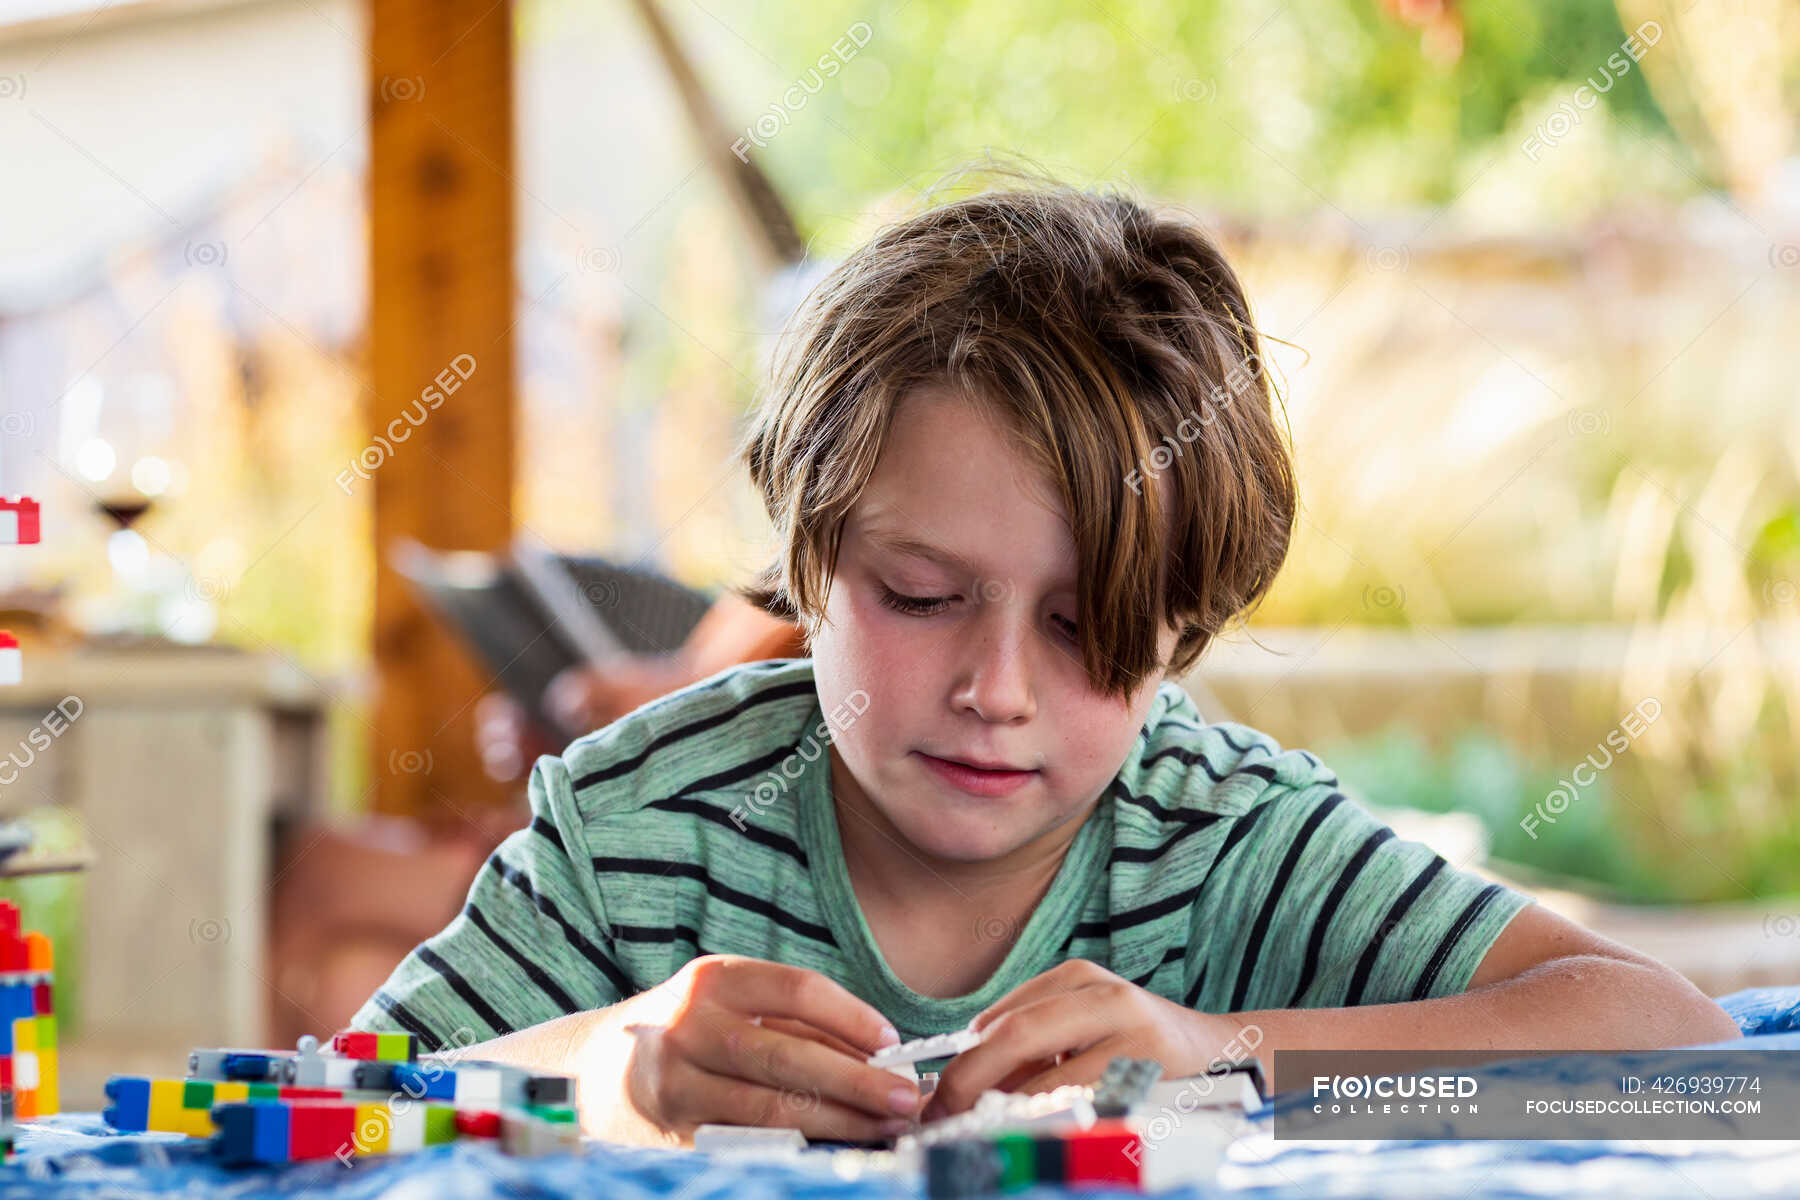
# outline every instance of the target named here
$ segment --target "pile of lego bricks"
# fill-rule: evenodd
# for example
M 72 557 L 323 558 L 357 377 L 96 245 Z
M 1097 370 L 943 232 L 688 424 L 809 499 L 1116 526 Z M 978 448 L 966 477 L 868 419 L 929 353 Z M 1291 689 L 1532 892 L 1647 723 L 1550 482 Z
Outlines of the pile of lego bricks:
M 1214 1178 L 1226 1146 L 1242 1131 L 1244 1114 L 1260 1105 L 1261 1069 L 1254 1059 L 1222 1066 L 1217 1074 L 1160 1082 L 1161 1066 L 1154 1061 L 1116 1058 L 1092 1088 L 1070 1087 L 1030 1096 L 986 1092 L 969 1112 L 932 1124 L 902 1143 L 902 1150 L 922 1153 L 927 1196 L 934 1200 L 952 1200 L 1021 1191 L 1036 1186 L 1097 1186 L 1153 1192 Z
M 458 1060 L 450 1056 L 419 1056 L 413 1035 L 345 1032 L 322 1051 L 315 1038 L 302 1038 L 294 1053 L 264 1050 L 202 1049 L 190 1054 L 186 1079 L 113 1076 L 106 1085 L 105 1122 L 122 1131 L 164 1131 L 211 1138 L 213 1152 L 227 1165 L 269 1164 L 401 1154 L 464 1139 L 489 1139 L 509 1154 L 538 1154 L 579 1148 L 573 1078 L 494 1063 Z
M 15 1122 L 58 1112 L 57 1041 L 53 981 L 53 947 L 50 939 L 39 932 L 21 933 L 19 908 L 9 902 L 0 901 L 0 1152 L 7 1160 L 12 1157 L 16 1131 Z

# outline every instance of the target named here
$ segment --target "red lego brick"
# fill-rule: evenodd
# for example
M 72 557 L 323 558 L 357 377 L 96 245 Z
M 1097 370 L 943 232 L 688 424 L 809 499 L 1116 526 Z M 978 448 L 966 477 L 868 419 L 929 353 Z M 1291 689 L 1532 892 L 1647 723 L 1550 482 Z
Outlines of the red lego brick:
M 284 1086 L 279 1089 L 278 1098 L 284 1101 L 305 1100 L 325 1100 L 334 1101 L 342 1099 L 342 1089 L 310 1087 L 290 1087 Z
M 495 1138 L 500 1137 L 502 1126 L 501 1117 L 498 1112 L 486 1111 L 458 1111 L 455 1116 L 455 1125 L 460 1136 Z
M 18 496 L 0 498 L 0 512 L 10 512 L 16 520 L 16 537 L 12 539 L 17 544 L 37 544 L 40 540 L 40 504 L 29 497 Z
M 53 987 L 49 981 L 39 981 L 34 985 L 34 1010 L 36 1015 L 49 1015 L 54 1014 L 53 997 Z
M 290 1105 L 289 1155 L 292 1160 L 331 1158 L 347 1147 L 354 1152 L 356 1125 L 354 1104 L 315 1102 Z
M 377 1058 L 377 1034 L 370 1032 L 353 1032 L 347 1031 L 336 1034 L 331 1046 L 341 1056 L 362 1060 L 373 1060 Z
M 1085 1183 L 1118 1183 L 1135 1185 L 1140 1182 L 1141 1145 L 1139 1136 L 1121 1121 L 1101 1121 L 1085 1130 L 1071 1131 L 1063 1137 L 1066 1154 L 1064 1182 L 1070 1185 Z
M 10 1091 L 13 1087 L 13 1058 L 12 1054 L 0 1055 L 0 1091 Z

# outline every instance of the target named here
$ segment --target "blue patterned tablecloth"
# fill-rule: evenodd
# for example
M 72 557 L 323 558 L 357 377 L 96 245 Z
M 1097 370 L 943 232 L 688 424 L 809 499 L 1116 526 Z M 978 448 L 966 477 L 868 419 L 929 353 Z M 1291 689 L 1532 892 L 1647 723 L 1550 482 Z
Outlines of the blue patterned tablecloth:
M 891 1178 L 839 1179 L 825 1167 L 716 1162 L 703 1155 L 590 1144 L 583 1154 L 513 1159 L 482 1143 L 437 1147 L 419 1154 L 359 1161 L 348 1167 L 332 1160 L 276 1169 L 227 1170 L 212 1162 L 204 1144 L 165 1134 L 114 1134 L 92 1113 L 71 1113 L 22 1126 L 19 1163 L 0 1169 L 0 1197 L 110 1197 L 200 1195 L 365 1198 L 497 1198 L 600 1197 L 609 1200 L 678 1196 L 685 1200 L 750 1200 L 788 1195 L 810 1200 L 862 1200 L 922 1194 L 921 1180 Z M 1666 1196 L 1713 1200 L 1744 1196 L 1800 1196 L 1800 1142 L 1413 1142 L 1284 1144 L 1264 1138 L 1238 1143 L 1214 1185 L 1177 1194 L 1192 1197 L 1223 1195 L 1252 1200 L 1369 1196 L 1488 1198 L 1594 1195 L 1616 1200 Z M 1728 1048 L 1800 1052 L 1800 987 L 1750 989 L 1721 999 L 1748 1039 Z

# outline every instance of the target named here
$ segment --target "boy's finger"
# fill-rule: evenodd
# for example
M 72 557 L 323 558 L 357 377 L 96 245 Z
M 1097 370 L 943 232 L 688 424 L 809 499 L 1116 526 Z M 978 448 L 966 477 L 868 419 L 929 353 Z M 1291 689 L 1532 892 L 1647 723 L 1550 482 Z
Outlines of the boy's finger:
M 1000 1016 L 1053 996 L 1065 994 L 1090 986 L 1099 981 L 1083 960 L 1071 960 L 1038 975 L 1018 986 L 977 1015 L 970 1024 L 974 1029 L 983 1030 Z
M 746 958 L 724 958 L 707 965 L 715 987 L 708 994 L 712 1002 L 750 1016 L 785 1017 L 803 1022 L 856 1048 L 861 1057 L 899 1041 L 897 1032 L 877 1010 L 825 976 L 811 970 Z
M 688 1052 L 694 1064 L 713 1073 L 770 1087 L 791 1094 L 798 1106 L 828 1100 L 882 1119 L 909 1117 L 918 1110 L 918 1086 L 882 1068 L 870 1067 L 860 1057 L 843 1054 L 809 1038 L 797 1037 L 744 1021 L 701 1041 Z
M 1059 1053 L 1076 1053 L 1117 1032 L 1104 1011 L 1064 996 L 1053 996 L 1004 1015 L 1004 1025 L 996 1024 L 983 1043 L 952 1058 L 943 1071 L 933 1098 L 945 1112 L 954 1113 L 970 1107 L 983 1091 L 993 1089 L 1023 1066 L 1034 1061 L 1053 1058 Z
M 883 1141 L 905 1132 L 912 1126 L 909 1120 L 896 1117 L 877 1118 L 822 1098 L 805 1097 L 733 1078 L 697 1071 L 692 1081 L 691 1110 L 708 1113 L 715 1123 L 798 1129 L 809 1138 L 863 1142 Z
M 868 1055 L 841 1039 L 805 1023 L 787 1018 L 771 1017 L 760 1020 L 764 1027 L 794 1036 L 808 1038 L 848 1056 L 859 1059 L 866 1059 Z

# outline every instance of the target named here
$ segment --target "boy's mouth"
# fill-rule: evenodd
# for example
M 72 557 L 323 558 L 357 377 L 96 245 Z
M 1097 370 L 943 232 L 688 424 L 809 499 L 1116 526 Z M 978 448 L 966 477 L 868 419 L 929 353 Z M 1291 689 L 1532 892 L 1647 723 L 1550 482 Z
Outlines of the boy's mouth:
M 985 797 L 998 797 L 1008 795 L 1036 777 L 1037 770 L 1016 768 L 1002 764 L 983 766 L 959 760 L 938 757 L 921 752 L 915 752 L 938 777 L 966 792 Z

